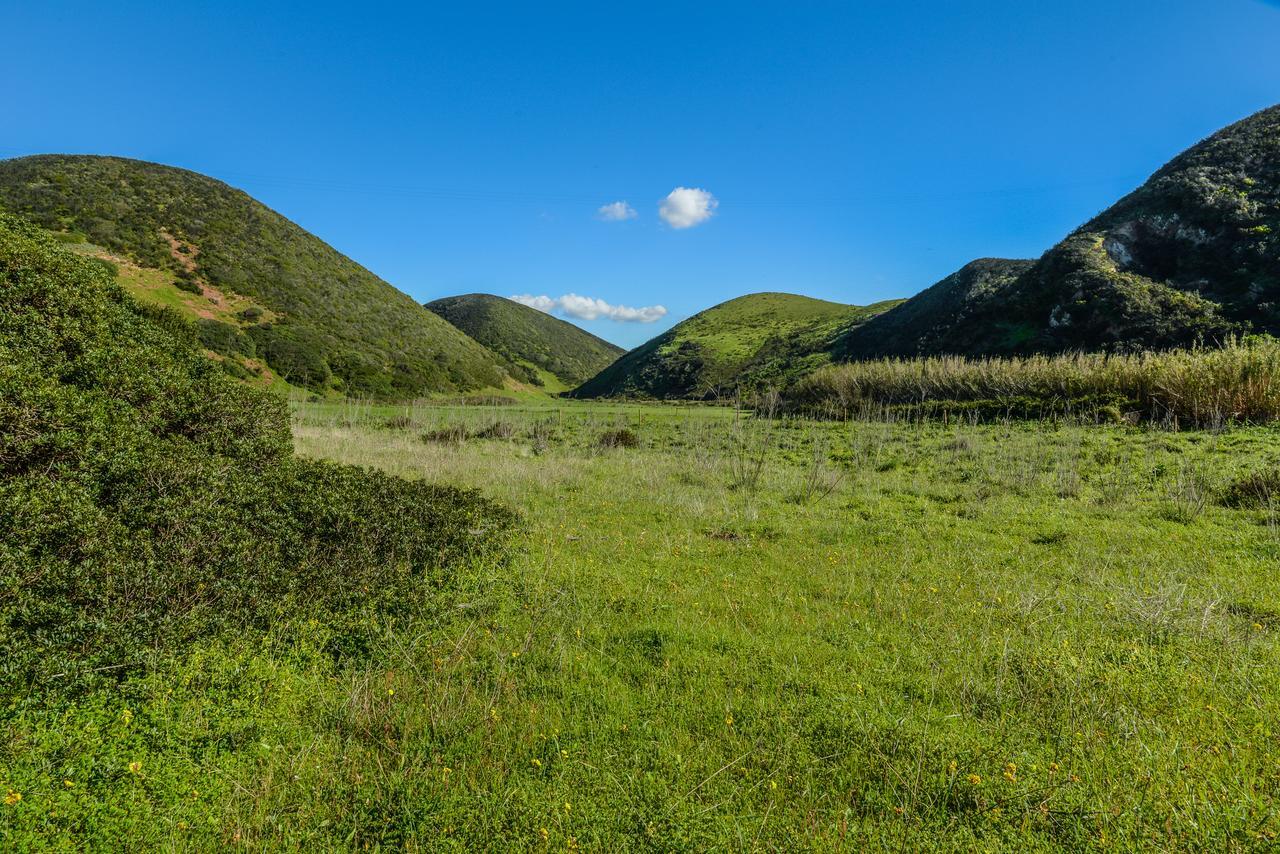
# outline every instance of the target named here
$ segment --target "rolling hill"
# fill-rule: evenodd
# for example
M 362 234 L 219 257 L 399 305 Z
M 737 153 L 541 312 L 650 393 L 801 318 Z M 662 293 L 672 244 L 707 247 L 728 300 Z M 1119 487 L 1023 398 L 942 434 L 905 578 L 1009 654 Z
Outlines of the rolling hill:
M 625 355 L 572 392 L 572 396 L 582 398 L 628 396 L 667 399 L 708 399 L 730 395 L 737 391 L 780 384 L 829 363 L 832 342 L 840 334 L 896 304 L 892 301 L 868 306 L 852 306 L 783 293 L 759 293 L 736 298 L 699 313 Z
M 840 359 L 931 354 L 995 355 L 1075 350 L 1116 351 L 1183 346 L 1199 341 L 1216 342 L 1234 334 L 1257 332 L 1280 334 L 1280 106 L 1264 110 L 1219 132 L 1173 159 L 1141 187 L 1067 237 L 1035 262 L 980 261 L 879 317 L 842 335 L 834 350 Z
M 112 157 L 47 155 L 0 161 L 0 207 L 57 233 L 82 254 L 96 255 L 112 265 L 121 283 L 137 298 L 174 307 L 198 323 L 202 342 L 234 374 L 270 371 L 308 389 L 392 398 L 501 385 L 507 380 L 498 358 L 450 324 L 302 228 L 238 190 L 197 173 L 162 165 Z
M 470 294 L 439 299 L 426 304 L 427 308 L 506 360 L 508 372 L 517 378 L 540 386 L 546 383 L 539 370 L 551 374 L 560 385 L 572 389 L 609 365 L 626 351 L 591 334 L 573 324 L 504 298 L 486 294 Z

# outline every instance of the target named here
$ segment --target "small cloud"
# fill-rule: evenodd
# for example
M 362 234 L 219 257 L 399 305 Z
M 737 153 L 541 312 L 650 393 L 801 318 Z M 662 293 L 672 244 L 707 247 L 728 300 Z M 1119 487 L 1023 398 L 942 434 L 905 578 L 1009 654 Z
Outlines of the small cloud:
M 692 227 L 704 222 L 713 216 L 719 202 L 710 192 L 702 189 L 677 187 L 661 202 L 658 215 L 672 228 L 681 229 Z
M 599 207 L 596 215 L 599 220 L 613 222 L 629 220 L 637 217 L 637 211 L 625 201 L 617 201 Z
M 638 307 L 611 304 L 603 300 L 570 293 L 556 298 L 543 295 L 522 294 L 508 297 L 513 301 L 549 314 L 557 313 L 583 320 L 594 320 L 603 318 L 619 322 L 653 323 L 663 317 L 669 312 L 664 306 L 658 305 Z

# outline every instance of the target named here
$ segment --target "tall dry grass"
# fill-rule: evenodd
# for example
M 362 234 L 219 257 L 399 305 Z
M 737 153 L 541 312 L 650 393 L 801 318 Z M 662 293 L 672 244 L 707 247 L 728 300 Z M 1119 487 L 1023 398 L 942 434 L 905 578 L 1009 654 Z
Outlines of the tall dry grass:
M 1265 423 L 1280 420 L 1280 341 L 1268 336 L 1229 341 L 1224 347 L 1129 354 L 1073 354 L 1011 358 L 970 359 L 959 357 L 934 357 L 915 359 L 886 359 L 829 366 L 799 381 L 785 394 L 785 408 L 790 412 L 846 418 L 882 412 L 998 414 L 1002 410 L 1019 417 L 1030 415 L 1072 415 L 1109 421 L 1122 417 L 1189 427 L 1210 427 L 1230 423 Z

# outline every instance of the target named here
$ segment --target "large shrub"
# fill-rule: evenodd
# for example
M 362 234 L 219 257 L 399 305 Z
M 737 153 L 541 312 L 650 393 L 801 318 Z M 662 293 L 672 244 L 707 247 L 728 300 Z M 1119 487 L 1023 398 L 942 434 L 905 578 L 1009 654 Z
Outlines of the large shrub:
M 7 639 L 0 661 L 0 686 L 15 695 L 126 673 L 153 652 L 167 650 L 223 630 L 266 626 L 280 617 L 324 619 L 335 628 L 336 652 L 358 648 L 359 627 L 371 617 L 386 618 L 420 609 L 464 562 L 502 557 L 513 516 L 472 492 L 408 482 L 373 472 L 294 458 L 285 406 L 279 399 L 236 383 L 196 353 L 189 326 L 163 311 L 140 309 L 101 267 L 64 251 L 32 226 L 0 215 L 0 631 Z

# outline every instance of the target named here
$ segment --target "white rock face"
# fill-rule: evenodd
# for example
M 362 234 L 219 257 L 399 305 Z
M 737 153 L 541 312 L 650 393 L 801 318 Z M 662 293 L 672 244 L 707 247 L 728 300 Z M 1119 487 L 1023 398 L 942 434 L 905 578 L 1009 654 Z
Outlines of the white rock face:
M 1133 260 L 1133 256 L 1129 248 L 1124 242 L 1114 235 L 1110 235 L 1104 239 L 1103 247 L 1108 255 L 1119 267 L 1124 268 L 1132 264 Z

